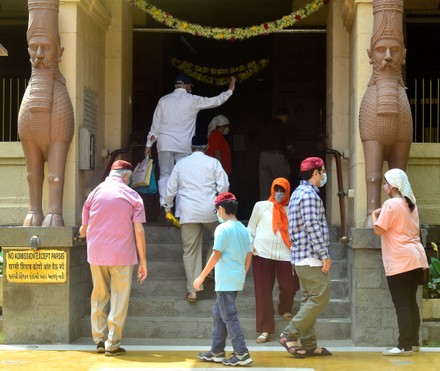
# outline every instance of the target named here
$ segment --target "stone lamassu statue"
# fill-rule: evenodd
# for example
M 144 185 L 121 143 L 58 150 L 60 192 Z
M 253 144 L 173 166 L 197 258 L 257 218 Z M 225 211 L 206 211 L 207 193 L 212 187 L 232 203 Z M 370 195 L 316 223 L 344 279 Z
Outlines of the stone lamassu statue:
M 74 127 L 73 110 L 70 98 L 65 85 L 65 80 L 58 67 L 63 51 L 60 45 L 60 39 L 58 31 L 58 22 L 59 0 L 28 0 L 29 20 L 27 35 L 28 47 L 32 69 L 32 74 L 21 104 L 18 119 L 18 130 L 26 161 L 27 173 L 29 188 L 29 209 L 22 226 L 64 226 L 62 214 L 62 208 L 65 166 L 68 150 L 73 137 Z M 42 199 L 44 175 L 44 167 L 46 160 L 48 164 L 48 180 L 49 200 L 47 213 L 45 218 L 42 207 Z
M 387 160 L 389 168 L 398 168 L 406 170 L 413 133 L 413 123 L 409 104 L 401 74 L 401 65 L 405 64 L 406 51 L 403 44 L 402 21 L 403 7 L 403 0 L 373 0 L 373 12 L 374 18 L 373 35 L 371 41 L 371 49 L 367 51 L 373 68 L 373 73 L 361 103 L 359 120 L 361 138 L 363 145 L 365 160 L 365 169 L 367 196 L 367 216 L 363 227 L 371 228 L 371 213 L 381 205 L 381 190 L 383 162 Z

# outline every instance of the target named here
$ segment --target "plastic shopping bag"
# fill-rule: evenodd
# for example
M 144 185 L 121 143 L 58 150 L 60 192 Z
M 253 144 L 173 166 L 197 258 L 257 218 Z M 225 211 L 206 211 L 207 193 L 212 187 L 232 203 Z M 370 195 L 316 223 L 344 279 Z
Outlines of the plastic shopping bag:
M 153 167 L 153 161 L 148 155 L 143 161 L 137 164 L 134 170 L 132 175 L 133 179 L 132 188 L 136 188 L 144 186 L 149 186 L 151 178 L 151 175 Z

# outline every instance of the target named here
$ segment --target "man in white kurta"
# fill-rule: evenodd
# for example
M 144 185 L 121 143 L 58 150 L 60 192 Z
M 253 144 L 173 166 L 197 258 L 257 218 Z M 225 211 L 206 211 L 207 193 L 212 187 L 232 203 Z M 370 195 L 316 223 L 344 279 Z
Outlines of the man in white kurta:
M 170 176 L 166 190 L 165 204 L 166 212 L 172 207 L 175 196 L 179 191 L 181 212 L 180 220 L 183 249 L 183 260 L 187 282 L 187 294 L 186 299 L 191 302 L 196 301 L 197 295 L 193 283 L 202 271 L 202 251 L 203 229 L 206 228 L 212 235 L 218 223 L 214 211 L 214 202 L 216 195 L 228 191 L 229 187 L 228 177 L 221 164 L 218 160 L 205 154 L 207 147 L 207 140 L 206 135 L 197 135 L 192 138 L 192 154 L 179 161 L 175 166 Z
M 145 152 L 146 155 L 150 154 L 152 145 L 157 139 L 157 148 L 160 173 L 158 183 L 158 187 L 160 198 L 160 206 L 164 208 L 167 183 L 174 166 L 177 162 L 191 153 L 191 138 L 195 135 L 197 114 L 201 110 L 220 106 L 227 101 L 232 94 L 235 88 L 235 78 L 231 79 L 228 90 L 214 97 L 203 97 L 191 94 L 192 81 L 187 75 L 182 74 L 176 77 L 175 90 L 171 93 L 164 96 L 160 99 L 154 113 L 152 125 L 148 135 Z M 176 216 L 180 216 L 179 199 L 176 205 Z

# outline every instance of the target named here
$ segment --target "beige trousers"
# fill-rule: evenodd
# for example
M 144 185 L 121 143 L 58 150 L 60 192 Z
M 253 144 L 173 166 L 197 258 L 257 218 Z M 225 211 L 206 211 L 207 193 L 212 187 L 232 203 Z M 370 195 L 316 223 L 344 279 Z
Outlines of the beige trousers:
M 93 284 L 93 289 L 91 297 L 91 319 L 92 335 L 93 339 L 96 344 L 101 341 L 105 341 L 105 349 L 110 351 L 118 349 L 121 343 L 123 329 L 126 320 L 131 289 L 133 266 L 104 266 L 90 265 Z
M 181 232 L 183 247 L 183 260 L 185 272 L 187 280 L 187 293 L 197 292 L 193 286 L 194 280 L 199 276 L 202 271 L 202 253 L 203 233 L 203 229 L 207 229 L 212 236 L 219 222 L 212 222 L 210 223 L 186 223 L 181 225 Z M 212 248 L 210 248 L 206 258 L 208 259 L 212 252 Z M 203 286 L 199 289 L 203 291 Z

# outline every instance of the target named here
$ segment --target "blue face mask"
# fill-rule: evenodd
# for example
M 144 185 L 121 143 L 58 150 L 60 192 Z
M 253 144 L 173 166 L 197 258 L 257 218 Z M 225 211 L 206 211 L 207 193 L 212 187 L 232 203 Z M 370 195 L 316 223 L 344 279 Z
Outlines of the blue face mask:
M 218 220 L 220 223 L 223 223 L 227 220 L 223 219 L 217 212 L 217 216 Z
M 326 184 L 327 180 L 327 173 L 323 173 L 323 179 L 321 181 L 320 187 L 322 187 Z

